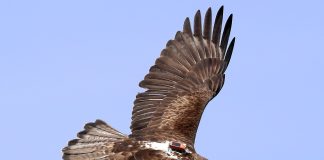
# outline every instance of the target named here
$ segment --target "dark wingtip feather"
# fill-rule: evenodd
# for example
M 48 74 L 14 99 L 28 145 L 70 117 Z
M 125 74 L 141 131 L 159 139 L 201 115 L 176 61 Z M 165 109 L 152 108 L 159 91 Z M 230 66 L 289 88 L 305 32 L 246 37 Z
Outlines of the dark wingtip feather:
M 209 7 L 205 15 L 204 24 L 204 38 L 207 38 L 205 39 L 210 40 L 211 38 L 211 34 L 212 30 L 211 32 L 212 24 L 212 12 L 211 7 Z
M 85 124 L 84 129 L 87 130 L 91 129 L 91 128 L 96 126 L 96 124 L 92 122 L 88 122 L 90 123 Z
M 102 125 L 109 125 L 107 123 L 102 120 L 98 119 L 95 121 L 95 124 Z
M 183 32 L 189 34 L 191 36 L 192 35 L 191 24 L 190 23 L 190 19 L 187 17 L 184 22 L 183 28 Z
M 225 54 L 229 38 L 232 24 L 233 14 L 231 14 L 227 20 L 225 25 L 224 30 L 222 37 L 220 48 L 221 48 L 224 54 Z
M 233 18 L 233 14 L 230 14 L 229 18 L 228 19 L 229 22 L 229 19 L 231 24 Z
M 224 6 L 221 6 L 216 15 L 214 25 L 213 33 L 212 38 L 212 40 L 218 47 L 219 45 L 221 32 L 223 17 Z
M 195 15 L 194 20 L 194 36 L 201 37 L 202 35 L 201 20 L 201 14 L 200 10 L 198 10 Z
M 181 40 L 181 33 L 183 32 L 177 31 L 176 35 L 175 36 L 175 40 Z
M 71 139 L 68 143 L 68 146 L 74 145 L 78 143 L 78 139 L 74 139 L 72 141 Z
M 235 37 L 234 37 L 231 42 L 226 53 L 225 60 L 226 63 L 228 64 L 230 61 L 234 47 L 235 41 Z
M 87 134 L 87 131 L 85 130 L 81 131 L 77 134 L 77 137 L 82 138 L 83 138 L 83 136 Z

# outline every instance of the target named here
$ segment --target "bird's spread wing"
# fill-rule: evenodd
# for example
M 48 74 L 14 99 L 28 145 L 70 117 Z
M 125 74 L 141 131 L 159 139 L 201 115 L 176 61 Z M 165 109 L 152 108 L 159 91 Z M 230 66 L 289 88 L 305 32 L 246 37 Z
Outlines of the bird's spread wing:
M 134 104 L 131 127 L 132 131 L 131 137 L 146 140 L 178 140 L 193 145 L 196 133 L 203 110 L 209 101 L 221 90 L 225 78 L 224 73 L 230 60 L 234 45 L 235 37 L 227 47 L 230 34 L 232 19 L 232 15 L 227 19 L 223 32 L 221 32 L 223 17 L 223 7 L 221 7 L 217 13 L 213 26 L 212 23 L 212 15 L 210 7 L 206 12 L 205 19 L 202 28 L 201 15 L 199 10 L 194 17 L 194 31 L 191 30 L 189 18 L 185 20 L 182 32 L 177 32 L 174 40 L 170 40 L 155 63 L 150 69 L 144 80 L 140 82 L 139 86 L 148 90 L 137 95 Z

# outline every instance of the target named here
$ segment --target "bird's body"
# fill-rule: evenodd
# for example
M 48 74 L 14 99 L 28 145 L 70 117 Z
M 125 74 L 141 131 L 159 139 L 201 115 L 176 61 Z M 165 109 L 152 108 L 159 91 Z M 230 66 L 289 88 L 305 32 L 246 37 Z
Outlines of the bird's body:
M 69 149 L 64 150 L 65 154 L 63 157 L 64 159 L 81 160 L 88 160 L 92 159 L 99 160 L 103 159 L 104 160 L 172 160 L 181 158 L 184 159 L 198 159 L 198 157 L 202 157 L 197 154 L 191 146 L 186 146 L 183 151 L 170 148 L 171 141 L 143 141 L 128 137 L 117 131 L 101 120 L 97 120 L 97 121 L 93 123 L 89 123 L 85 125 L 85 131 L 80 132 L 78 135 L 79 139 L 73 140 L 69 142 Z
M 78 134 L 79 139 L 72 140 L 67 147 L 63 149 L 64 154 L 62 159 L 69 160 L 204 160 L 204 158 L 195 152 L 194 145 L 196 134 L 201 117 L 204 110 L 209 101 L 218 94 L 224 83 L 225 77 L 224 73 L 230 60 L 234 45 L 235 39 L 233 39 L 227 48 L 231 27 L 232 15 L 230 16 L 225 25 L 223 33 L 221 34 L 223 15 L 223 7 L 221 7 L 216 16 L 213 28 L 211 8 L 207 11 L 203 27 L 202 28 L 200 10 L 195 16 L 193 33 L 191 30 L 189 19 L 185 20 L 183 31 L 177 33 L 174 40 L 170 40 L 158 59 L 140 84 L 146 91 L 137 95 L 134 104 L 131 127 L 132 132 L 128 137 L 114 129 L 104 122 L 100 120 L 85 125 L 85 130 Z

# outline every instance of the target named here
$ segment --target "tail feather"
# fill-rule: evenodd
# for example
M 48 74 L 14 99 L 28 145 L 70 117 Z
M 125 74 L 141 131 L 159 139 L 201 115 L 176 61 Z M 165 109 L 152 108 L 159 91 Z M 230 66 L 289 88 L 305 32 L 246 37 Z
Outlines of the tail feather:
M 66 160 L 89 160 L 87 159 L 96 160 L 100 160 L 104 159 L 108 156 L 107 151 L 111 150 L 113 146 L 113 142 L 124 140 L 127 136 L 118 131 L 107 124 L 101 120 L 97 120 L 93 123 L 89 123 L 84 126 L 85 130 L 78 133 L 78 139 L 76 139 L 69 141 L 68 146 L 63 149 L 63 154 L 64 152 L 63 159 Z

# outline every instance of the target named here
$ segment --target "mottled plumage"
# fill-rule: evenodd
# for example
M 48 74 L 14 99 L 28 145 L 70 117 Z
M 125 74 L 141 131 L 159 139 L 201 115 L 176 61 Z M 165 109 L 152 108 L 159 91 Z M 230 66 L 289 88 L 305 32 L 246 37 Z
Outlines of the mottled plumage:
M 212 12 L 210 8 L 206 12 L 203 24 L 202 24 L 200 11 L 197 12 L 194 18 L 193 32 L 191 29 L 189 18 L 185 20 L 182 32 L 178 31 L 174 39 L 169 41 L 159 57 L 139 85 L 147 91 L 138 94 L 134 103 L 131 127 L 132 133 L 128 136 L 124 135 L 100 120 L 85 125 L 85 130 L 78 134 L 78 138 L 69 142 L 68 146 L 63 149 L 64 154 L 62 159 L 69 160 L 172 160 L 176 159 L 189 160 L 201 160 L 205 159 L 195 152 L 194 145 L 197 129 L 203 112 L 207 104 L 221 89 L 224 83 L 225 77 L 224 73 L 230 60 L 233 50 L 235 39 L 233 38 L 228 47 L 228 43 L 232 21 L 232 14 L 227 20 L 223 32 L 221 32 L 223 17 L 223 7 L 221 7 L 216 15 L 214 25 L 212 25 Z M 171 142 L 178 142 L 186 147 L 186 150 L 175 150 L 170 148 Z

